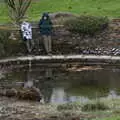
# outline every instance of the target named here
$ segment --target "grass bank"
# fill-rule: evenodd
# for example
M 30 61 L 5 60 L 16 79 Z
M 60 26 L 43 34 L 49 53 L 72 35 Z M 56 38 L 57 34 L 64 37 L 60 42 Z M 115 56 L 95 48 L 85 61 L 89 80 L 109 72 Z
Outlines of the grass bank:
M 102 118 L 98 119 L 92 119 L 95 120 L 120 120 L 120 116 L 118 114 L 117 116 L 113 115 L 114 116 L 106 118 L 100 119 Z
M 111 107 L 110 102 L 105 100 L 108 103 L 105 105 L 109 106 L 110 109 L 104 110 L 105 111 L 98 110 L 92 111 L 81 111 L 81 107 L 84 105 L 80 103 L 69 103 L 60 105 L 58 104 L 54 105 L 50 104 L 41 104 L 37 102 L 27 101 L 20 101 L 15 99 L 9 98 L 4 98 L 0 97 L 0 102 L 1 108 L 0 115 L 1 113 L 0 119 L 3 120 L 14 120 L 12 119 L 21 120 L 41 120 L 119 120 L 120 118 L 120 112 L 119 108 L 120 106 L 120 101 L 118 106 L 117 104 L 117 108 L 113 107 Z M 114 103 L 115 102 L 116 100 L 114 99 Z M 117 101 L 118 103 L 118 100 Z
M 60 11 L 65 12 L 69 12 L 79 14 L 95 15 L 100 16 L 107 16 L 111 18 L 120 18 L 120 9 L 119 4 L 120 6 L 120 0 L 88 0 L 56 0 L 35 0 L 37 1 L 33 2 L 29 10 L 28 11 L 28 15 L 30 20 L 33 21 L 39 20 L 40 17 L 42 13 L 47 11 L 48 12 L 56 12 Z M 10 21 L 8 17 L 7 11 L 3 2 L 2 4 L 1 2 L 0 7 L 0 21 L 1 23 L 5 23 Z

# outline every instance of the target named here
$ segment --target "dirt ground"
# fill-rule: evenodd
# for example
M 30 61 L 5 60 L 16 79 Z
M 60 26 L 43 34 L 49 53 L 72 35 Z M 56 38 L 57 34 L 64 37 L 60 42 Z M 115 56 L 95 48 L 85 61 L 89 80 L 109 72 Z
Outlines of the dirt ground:
M 0 120 L 42 120 L 44 117 L 44 115 L 47 115 L 50 106 L 46 107 L 45 105 L 41 105 L 41 104 L 37 102 L 27 101 L 18 101 L 15 99 L 11 99 L 11 98 L 9 99 L 5 97 L 1 97 L 0 100 Z M 50 112 L 52 112 L 51 110 Z
M 110 113 L 104 114 L 100 112 L 96 113 L 91 113 L 83 112 L 75 110 L 62 111 L 58 111 L 57 109 L 57 105 L 46 104 L 38 103 L 40 102 L 24 101 L 20 101 L 16 99 L 8 98 L 4 97 L 0 97 L 0 120 L 92 120 L 96 118 L 102 118 L 110 116 Z

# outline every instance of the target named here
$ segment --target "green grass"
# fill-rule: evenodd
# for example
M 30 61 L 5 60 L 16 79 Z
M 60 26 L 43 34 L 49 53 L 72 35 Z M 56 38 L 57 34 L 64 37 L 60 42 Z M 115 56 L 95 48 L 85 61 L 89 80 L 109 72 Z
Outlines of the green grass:
M 36 0 L 36 2 L 33 2 L 29 10 L 28 11 L 28 15 L 30 20 L 35 20 L 33 21 L 39 20 L 40 17 L 42 13 L 47 11 L 48 12 L 57 12 L 59 11 L 64 12 L 68 12 L 80 14 L 85 14 L 101 16 L 107 16 L 112 18 L 115 17 L 119 17 L 120 19 L 120 0 L 38 0 L 38 1 Z M 9 21 L 8 18 L 7 11 L 3 3 L 1 3 L 0 6 L 0 22 L 5 22 Z
M 67 103 L 58 105 L 57 108 L 58 111 L 67 110 L 80 110 L 81 106 L 81 104 L 76 102 L 77 103 L 73 102 L 75 103 L 70 102 L 72 103 Z
M 116 116 L 114 116 L 105 118 L 95 119 L 92 120 L 120 120 L 120 115 Z

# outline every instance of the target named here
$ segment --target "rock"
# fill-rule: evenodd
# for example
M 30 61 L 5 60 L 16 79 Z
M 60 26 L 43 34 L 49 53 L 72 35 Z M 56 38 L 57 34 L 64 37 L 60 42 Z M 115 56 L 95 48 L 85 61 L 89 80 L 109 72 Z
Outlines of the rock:
M 18 90 L 17 98 L 19 99 L 26 100 L 31 100 L 40 101 L 42 98 L 42 96 L 40 92 L 37 88 L 31 87 L 33 88 L 25 88 Z
M 11 35 L 9 37 L 10 40 L 17 40 L 17 39 L 14 34 L 15 33 L 11 33 Z
M 0 90 L 0 96 L 13 97 L 15 97 L 22 100 L 27 100 L 40 101 L 42 98 L 42 96 L 39 90 L 39 89 L 33 87 L 31 88 L 27 88 L 15 89 L 15 88 L 4 90 Z
M 17 90 L 13 88 L 12 89 L 6 90 L 6 96 L 9 97 L 13 97 L 17 96 Z
M 8 90 L 1 89 L 0 92 L 0 96 L 13 97 L 14 97 L 18 94 L 17 93 L 16 89 L 12 88 L 13 89 L 6 89 Z

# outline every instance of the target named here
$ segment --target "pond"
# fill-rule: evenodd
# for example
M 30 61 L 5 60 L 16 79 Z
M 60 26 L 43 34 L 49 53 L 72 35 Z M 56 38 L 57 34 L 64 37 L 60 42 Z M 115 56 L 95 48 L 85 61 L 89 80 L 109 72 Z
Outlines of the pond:
M 69 70 L 64 67 L 43 67 L 41 66 L 37 67 L 33 67 L 32 65 L 32 68 L 25 68 L 13 69 L 12 71 L 4 73 L 0 75 L 0 87 L 8 88 L 12 87 L 10 88 L 21 86 L 27 87 L 34 86 L 39 89 L 44 97 L 44 101 L 47 103 L 57 103 L 76 102 L 80 102 L 82 103 L 87 102 L 91 100 L 97 99 L 101 99 L 105 98 L 106 99 L 119 98 L 120 96 L 120 70 L 116 68 L 110 68 L 91 70 L 82 70 L 78 71 L 74 70 Z

